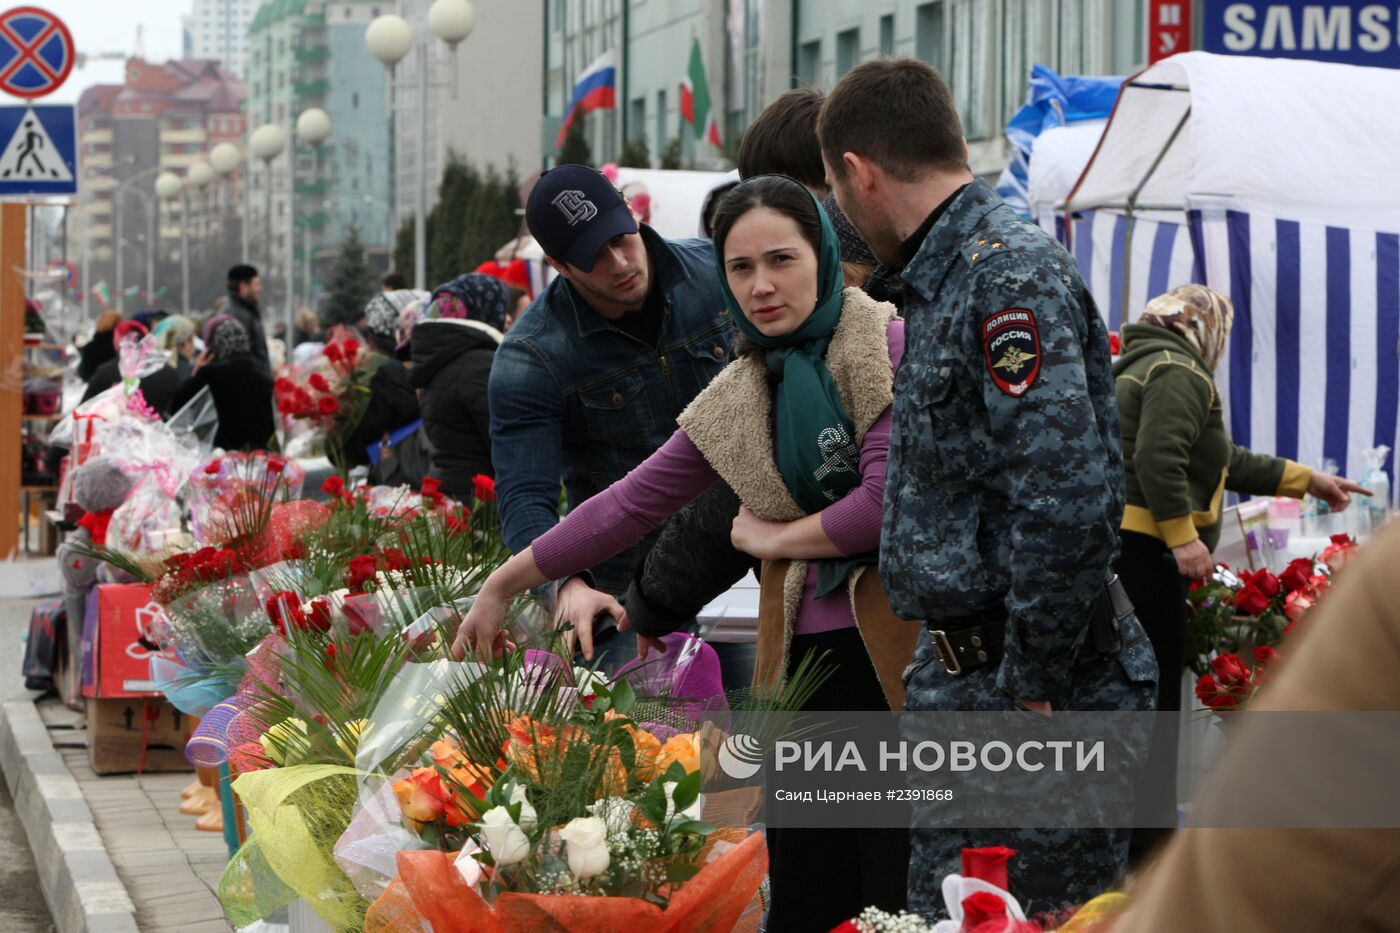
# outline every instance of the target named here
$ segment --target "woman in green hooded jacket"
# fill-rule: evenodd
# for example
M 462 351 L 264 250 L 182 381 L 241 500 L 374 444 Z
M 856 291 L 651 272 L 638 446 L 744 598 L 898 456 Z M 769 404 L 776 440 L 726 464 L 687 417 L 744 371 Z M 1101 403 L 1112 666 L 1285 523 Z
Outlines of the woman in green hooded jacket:
M 1222 402 L 1212 374 L 1226 349 L 1234 313 L 1229 298 L 1198 284 L 1176 288 L 1150 302 L 1137 322 L 1124 326 L 1122 351 L 1114 369 L 1122 434 L 1127 506 L 1121 526 L 1121 555 L 1115 567 L 1151 640 L 1159 664 L 1158 711 L 1181 709 L 1181 671 L 1184 665 L 1188 583 L 1213 572 L 1212 551 L 1219 539 L 1224 491 L 1253 495 L 1301 497 L 1308 492 L 1339 511 L 1349 506 L 1351 492 L 1367 492 L 1348 480 L 1313 471 L 1290 460 L 1253 452 L 1232 442 L 1224 426 Z M 1147 768 L 1176 769 L 1175 734 L 1154 739 Z M 1165 833 L 1135 830 L 1131 854 L 1138 858 Z M 1155 822 L 1174 821 L 1175 800 L 1147 804 Z

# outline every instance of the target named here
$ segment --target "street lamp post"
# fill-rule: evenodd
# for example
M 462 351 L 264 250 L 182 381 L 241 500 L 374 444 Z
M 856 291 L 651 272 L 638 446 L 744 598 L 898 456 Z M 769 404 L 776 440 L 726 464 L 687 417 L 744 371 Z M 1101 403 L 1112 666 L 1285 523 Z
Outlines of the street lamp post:
M 151 199 L 144 192 L 137 188 L 129 187 L 134 183 L 160 170 L 158 164 L 129 177 L 115 186 L 113 199 L 116 224 L 116 275 L 119 306 L 124 306 L 125 295 L 124 288 L 124 250 L 123 233 L 124 229 L 123 194 L 133 193 L 139 196 L 146 209 L 148 225 L 146 288 L 148 299 L 153 294 L 154 270 L 154 256 L 152 249 L 154 222 Z
M 181 313 L 188 312 L 190 307 L 189 294 L 188 230 L 189 222 L 189 199 L 185 184 L 178 176 L 170 172 L 162 173 L 156 180 L 155 187 L 160 199 L 168 203 L 178 196 L 182 198 L 181 233 Z
M 273 266 L 273 231 L 272 208 L 273 197 L 272 162 L 285 149 L 287 142 L 287 134 L 279 125 L 269 123 L 256 128 L 250 139 L 250 149 L 255 156 L 264 162 L 266 173 L 266 192 L 265 201 L 266 209 L 267 265 L 269 273 Z M 291 329 L 290 312 L 286 313 L 288 334 Z M 284 283 L 288 290 L 291 286 L 291 281 Z M 288 245 L 289 253 L 291 245 L 289 241 Z
M 207 238 L 208 229 L 208 186 L 214 177 L 215 171 L 208 161 L 200 160 L 192 164 L 187 174 L 188 183 L 199 189 L 201 197 L 199 230 L 197 234 L 201 239 Z
M 313 188 L 320 183 L 320 147 L 329 137 L 332 131 L 332 123 L 330 117 L 324 110 L 317 108 L 310 108 L 299 116 L 296 124 L 297 134 L 311 146 L 313 158 L 312 183 Z M 305 302 L 309 308 L 311 302 L 312 282 L 312 259 L 311 252 L 312 232 L 310 228 L 308 213 L 304 236 L 303 251 Z M 321 202 L 324 210 L 325 199 L 322 195 Z
M 233 204 L 231 195 L 232 175 L 243 163 L 244 157 L 238 146 L 229 142 L 222 142 L 213 147 L 209 154 L 209 160 L 214 170 L 224 178 L 224 214 L 231 214 Z M 248 255 L 248 228 L 245 219 L 241 218 L 239 223 L 241 234 L 240 261 L 246 264 Z
M 414 288 L 426 290 L 426 161 L 428 65 L 428 50 L 425 42 L 419 46 L 419 78 L 417 144 L 417 182 L 415 190 L 414 235 Z M 396 82 L 396 66 L 408 53 L 414 42 L 413 33 L 407 22 L 397 15 L 384 15 L 372 21 L 366 32 L 366 42 L 372 54 L 390 69 L 390 83 Z M 447 43 L 454 54 L 458 44 L 471 33 L 475 22 L 474 9 L 468 0 L 435 0 L 428 14 L 429 29 L 433 34 Z

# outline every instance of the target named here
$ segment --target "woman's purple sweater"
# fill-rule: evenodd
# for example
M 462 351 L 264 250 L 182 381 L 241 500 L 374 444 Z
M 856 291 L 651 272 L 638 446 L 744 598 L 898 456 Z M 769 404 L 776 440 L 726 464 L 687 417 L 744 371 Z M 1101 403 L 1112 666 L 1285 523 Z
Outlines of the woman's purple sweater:
M 684 430 L 677 430 L 666 443 L 621 480 L 573 509 L 566 518 L 532 542 L 532 553 L 541 572 L 551 579 L 564 579 L 597 564 L 632 545 L 720 479 Z M 820 511 L 822 530 L 844 556 L 855 556 L 878 548 L 883 506 L 883 491 L 892 415 L 888 407 L 865 434 L 860 453 L 861 483 L 840 500 Z M 853 626 L 855 622 L 848 593 L 843 589 L 821 598 L 815 597 L 816 574 L 809 572 L 794 634 L 811 634 Z M 889 324 L 888 337 L 891 364 L 896 370 L 903 355 L 904 322 L 897 320 Z

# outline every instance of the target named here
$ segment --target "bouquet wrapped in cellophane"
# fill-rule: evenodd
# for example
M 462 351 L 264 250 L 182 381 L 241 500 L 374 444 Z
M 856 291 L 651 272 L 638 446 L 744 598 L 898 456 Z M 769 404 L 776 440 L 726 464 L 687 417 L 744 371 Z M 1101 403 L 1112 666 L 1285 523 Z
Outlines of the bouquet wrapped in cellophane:
M 714 772 L 730 711 L 712 648 L 686 635 L 669 635 L 664 654 L 627 665 L 610 680 L 595 667 L 577 667 L 545 641 L 542 649 L 519 648 L 492 663 L 439 661 L 406 667 L 376 707 L 362 737 L 356 767 L 371 778 L 362 780 L 359 811 L 336 847 L 336 857 L 362 893 L 373 898 L 364 929 L 375 932 L 488 930 L 754 930 L 763 910 L 758 894 L 768 864 L 764 840 L 751 825 L 758 801 L 756 788 L 700 792 Z M 808 658 L 780 692 L 757 705 L 764 711 L 796 710 L 830 672 Z M 516 629 L 513 641 L 528 645 L 533 633 Z

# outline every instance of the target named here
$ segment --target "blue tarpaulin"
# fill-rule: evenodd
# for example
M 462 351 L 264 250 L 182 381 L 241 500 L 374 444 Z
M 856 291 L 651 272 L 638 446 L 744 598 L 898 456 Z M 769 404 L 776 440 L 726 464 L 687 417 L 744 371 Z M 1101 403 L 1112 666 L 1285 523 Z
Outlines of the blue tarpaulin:
M 1027 102 L 1008 123 L 1006 132 L 1013 149 L 1011 161 L 998 180 L 997 191 L 1008 204 L 1025 218 L 1032 219 L 1027 196 L 1029 164 L 1035 139 L 1044 131 L 1053 127 L 1091 120 L 1104 120 L 1111 113 L 1124 77 L 1063 76 L 1044 66 L 1037 64 L 1032 66 Z

